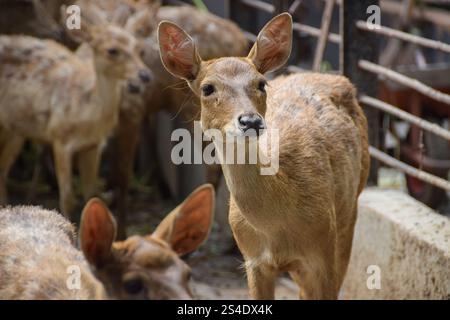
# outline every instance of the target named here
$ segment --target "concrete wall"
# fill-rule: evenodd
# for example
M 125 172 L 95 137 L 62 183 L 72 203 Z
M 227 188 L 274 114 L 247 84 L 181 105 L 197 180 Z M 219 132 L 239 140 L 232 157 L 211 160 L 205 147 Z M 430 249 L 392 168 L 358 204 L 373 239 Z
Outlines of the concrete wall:
M 346 278 L 341 293 L 341 298 L 346 299 L 450 299 L 450 220 L 446 217 L 442 216 L 403 193 L 396 191 L 373 189 L 368 189 L 360 196 L 359 207 L 359 214 L 353 244 L 352 256 Z M 377 284 L 377 271 L 380 271 L 380 288 L 376 290 Z

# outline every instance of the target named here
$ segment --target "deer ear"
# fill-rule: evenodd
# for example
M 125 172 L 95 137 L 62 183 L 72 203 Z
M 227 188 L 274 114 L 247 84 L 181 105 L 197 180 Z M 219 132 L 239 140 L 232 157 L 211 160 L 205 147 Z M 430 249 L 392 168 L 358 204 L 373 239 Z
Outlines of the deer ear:
M 164 66 L 172 75 L 190 81 L 194 80 L 197 76 L 200 69 L 201 59 L 197 51 L 194 41 L 185 31 L 175 24 L 167 21 L 162 21 L 158 27 L 158 40 L 161 59 Z
M 285 64 L 290 56 L 292 45 L 292 16 L 286 12 L 275 17 L 265 25 L 263 29 L 260 32 L 255 43 L 252 48 L 247 58 L 249 58 L 253 62 L 257 69 L 262 74 L 276 70 Z
M 167 216 L 160 224 L 152 235 L 152 237 L 158 238 L 170 244 L 171 248 L 180 256 L 193 251 L 199 247 L 206 239 L 212 224 L 214 208 L 214 188 L 209 184 L 205 184 L 193 191 L 190 196 Z
M 159 4 L 153 4 L 135 13 L 127 19 L 126 23 L 124 28 L 129 32 L 136 36 L 141 38 L 145 38 L 151 35 L 157 26 L 157 15 L 159 8 Z
M 80 23 L 80 28 L 69 29 L 67 24 L 71 19 L 75 19 L 73 15 L 77 12 L 72 10 L 78 10 L 76 9 L 70 8 L 74 6 L 65 7 L 67 5 L 62 5 L 60 9 L 61 13 L 61 23 L 64 27 L 67 34 L 71 39 L 77 43 L 81 43 L 86 42 L 88 43 L 92 41 L 92 37 L 94 26 L 89 19 L 83 16 L 79 15 Z
M 111 253 L 111 248 L 116 236 L 116 222 L 106 205 L 99 198 L 91 198 L 85 206 L 83 210 L 80 225 L 79 237 L 81 248 L 86 258 L 89 262 L 97 267 L 101 268 L 110 255 Z

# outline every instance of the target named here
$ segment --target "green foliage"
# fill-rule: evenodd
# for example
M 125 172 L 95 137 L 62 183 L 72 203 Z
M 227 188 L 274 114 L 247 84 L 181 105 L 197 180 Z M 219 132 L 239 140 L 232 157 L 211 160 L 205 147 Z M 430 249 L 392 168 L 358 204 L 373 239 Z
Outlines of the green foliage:
M 194 4 L 199 10 L 203 11 L 208 12 L 207 6 L 206 6 L 202 0 L 192 0 Z

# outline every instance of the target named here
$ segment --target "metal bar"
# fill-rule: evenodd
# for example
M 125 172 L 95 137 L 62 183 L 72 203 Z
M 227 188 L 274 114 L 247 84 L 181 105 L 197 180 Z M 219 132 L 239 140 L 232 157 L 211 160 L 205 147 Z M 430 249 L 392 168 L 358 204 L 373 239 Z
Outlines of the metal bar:
M 415 7 L 412 12 L 412 19 L 423 20 L 433 23 L 435 25 L 446 28 L 447 30 L 450 29 L 450 14 L 442 9 Z M 402 3 L 400 2 L 388 0 L 380 1 L 382 11 L 387 13 L 399 15 L 402 13 L 403 9 Z
M 254 43 L 256 41 L 257 37 L 257 36 L 250 32 L 243 30 L 243 32 L 245 36 L 249 41 Z
M 401 40 L 410 42 L 419 45 L 433 49 L 440 50 L 444 52 L 450 53 L 450 45 L 443 42 L 437 41 L 414 35 L 384 26 L 377 26 L 374 28 L 370 28 L 366 21 L 360 20 L 356 22 L 357 27 L 363 30 L 372 32 L 390 37 L 394 37 Z
M 257 9 L 264 11 L 271 14 L 275 14 L 275 7 L 271 4 L 258 0 L 240 0 L 240 3 L 251 7 Z M 303 32 L 311 36 L 320 37 L 321 33 L 320 29 L 307 25 L 294 22 L 293 25 L 293 29 L 299 32 Z M 330 33 L 328 36 L 328 41 L 339 44 L 341 40 L 340 34 Z
M 366 95 L 362 95 L 359 97 L 359 101 L 366 105 L 370 106 L 391 114 L 397 117 L 407 121 L 419 127 L 445 139 L 450 141 L 450 131 L 445 129 L 434 123 L 425 120 L 402 110 L 397 107 L 372 97 Z
M 295 0 L 289 7 L 288 12 L 292 15 L 294 15 L 302 3 L 302 0 Z
M 342 36 L 342 40 L 340 48 L 340 69 L 343 75 L 347 76 L 350 80 L 357 88 L 359 92 L 372 96 L 376 96 L 377 92 L 377 79 L 376 75 L 358 68 L 358 60 L 365 59 L 375 61 L 378 57 L 378 40 L 376 34 L 364 32 L 356 27 L 355 21 L 366 19 L 366 10 L 368 6 L 380 4 L 377 0 L 361 0 L 357 1 L 343 0 L 340 9 L 340 33 Z M 376 147 L 380 146 L 381 137 L 380 126 L 381 112 L 374 108 L 365 107 L 364 109 L 368 122 L 370 144 Z M 376 185 L 378 181 L 378 161 L 372 161 L 369 176 L 369 184 Z
M 272 14 L 275 12 L 275 9 L 273 5 L 259 0 L 240 0 L 241 3 L 253 8 L 261 10 L 269 13 Z
M 390 156 L 374 147 L 370 146 L 369 149 L 370 155 L 374 158 L 386 164 L 391 167 L 395 168 L 409 175 L 450 192 L 450 182 L 426 172 L 413 167 L 398 160 Z
M 397 82 L 408 87 L 416 90 L 424 95 L 429 97 L 437 101 L 448 104 L 450 105 L 450 95 L 441 92 L 431 87 L 424 84 L 416 79 L 411 78 L 402 74 L 366 60 L 360 60 L 357 65 L 362 69 L 387 78 Z
M 288 65 L 286 68 L 288 72 L 293 73 L 297 73 L 302 72 L 309 71 L 294 65 Z
M 294 22 L 293 25 L 293 29 L 299 32 L 303 32 L 311 36 L 318 37 L 320 37 L 321 33 L 321 30 L 317 28 L 307 25 Z M 333 33 L 329 33 L 328 38 L 329 41 L 337 44 L 341 43 L 341 36 L 338 34 Z
M 323 12 L 321 26 L 321 33 L 319 37 L 313 62 L 313 71 L 320 71 L 320 67 L 322 62 L 324 53 L 326 48 L 329 31 L 330 26 L 331 22 L 332 14 L 334 8 L 334 4 L 335 0 L 327 0 L 324 11 Z

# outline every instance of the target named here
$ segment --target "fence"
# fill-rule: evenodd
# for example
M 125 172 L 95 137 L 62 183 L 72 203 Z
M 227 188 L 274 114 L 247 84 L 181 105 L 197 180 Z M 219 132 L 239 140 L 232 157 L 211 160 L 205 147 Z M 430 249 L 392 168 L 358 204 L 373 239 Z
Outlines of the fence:
M 403 162 L 389 155 L 381 150 L 381 138 L 382 134 L 380 127 L 382 113 L 387 113 L 410 123 L 421 130 L 426 130 L 450 142 L 450 131 L 388 103 L 375 98 L 378 93 L 377 85 L 380 79 L 388 79 L 408 88 L 413 89 L 424 96 L 444 104 L 450 109 L 450 95 L 440 92 L 418 80 L 375 63 L 379 57 L 378 46 L 380 42 L 380 36 L 392 37 L 416 45 L 450 54 L 450 45 L 442 42 L 411 34 L 384 26 L 375 26 L 367 22 L 368 15 L 367 8 L 373 5 L 380 6 L 383 12 L 402 14 L 406 10 L 411 17 L 429 21 L 446 28 L 450 27 L 450 15 L 444 11 L 435 9 L 419 9 L 405 5 L 413 1 L 396 2 L 387 0 L 383 1 L 365 0 L 352 1 L 348 0 L 322 0 L 324 4 L 320 29 L 294 20 L 293 30 L 317 38 L 317 42 L 311 69 L 315 71 L 319 71 L 326 47 L 329 42 L 340 45 L 339 71 L 349 78 L 358 89 L 360 102 L 364 107 L 369 124 L 369 138 L 372 161 L 369 183 L 376 185 L 379 162 L 395 168 L 407 174 L 446 191 L 450 191 L 450 184 L 447 180 Z M 249 40 L 253 42 L 256 38 L 256 27 L 255 20 L 256 12 L 262 12 L 273 15 L 283 11 L 287 11 L 294 15 L 304 0 L 273 0 L 271 3 L 259 0 L 233 0 L 225 2 L 225 17 L 235 21 L 244 29 Z M 329 32 L 333 9 L 339 7 L 339 34 Z M 287 70 L 291 72 L 305 71 L 295 65 L 288 65 Z M 178 0 L 173 0 L 169 3 L 184 3 Z

